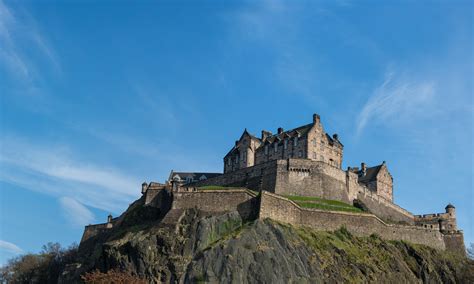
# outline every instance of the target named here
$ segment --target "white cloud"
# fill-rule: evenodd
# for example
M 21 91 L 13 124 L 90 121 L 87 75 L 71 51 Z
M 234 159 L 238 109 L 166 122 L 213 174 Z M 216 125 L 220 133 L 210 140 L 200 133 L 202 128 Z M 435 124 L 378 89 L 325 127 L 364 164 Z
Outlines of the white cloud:
M 32 50 L 37 49 L 49 62 L 56 72 L 60 70 L 60 65 L 55 53 L 39 30 L 33 18 L 24 11 L 19 18 L 2 0 L 0 0 L 0 63 L 8 70 L 10 74 L 19 79 L 23 83 L 25 87 L 31 88 L 34 82 L 39 76 L 34 63 L 36 61 L 29 54 Z M 28 48 L 21 48 L 26 45 Z
M 69 197 L 60 197 L 59 200 L 62 209 L 66 217 L 73 225 L 82 226 L 89 224 L 94 223 L 95 219 L 94 215 L 89 209 L 79 202 L 73 198 Z
M 433 104 L 435 99 L 436 90 L 434 81 L 429 80 L 415 81 L 411 79 L 396 77 L 394 73 L 389 73 L 382 84 L 374 90 L 373 94 L 368 100 L 362 109 L 358 116 L 357 123 L 357 133 L 360 134 L 367 125 L 373 122 L 378 123 L 407 122 L 415 117 L 425 115 Z
M 113 212 L 120 212 L 131 201 L 139 195 L 140 180 L 111 167 L 92 164 L 73 157 L 74 155 L 65 147 L 52 144 L 48 147 L 40 146 L 17 139 L 3 138 L 0 160 L 0 180 L 57 197 L 68 196 L 83 204 Z
M 0 240 L 0 250 L 3 250 L 10 253 L 19 254 L 24 252 L 21 248 L 14 244 L 13 243 L 2 240 Z

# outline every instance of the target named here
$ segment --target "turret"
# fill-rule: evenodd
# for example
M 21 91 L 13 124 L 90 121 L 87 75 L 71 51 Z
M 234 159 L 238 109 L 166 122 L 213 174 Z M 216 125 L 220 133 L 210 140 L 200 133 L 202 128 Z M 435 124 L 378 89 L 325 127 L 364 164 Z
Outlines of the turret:
M 449 214 L 451 218 L 456 218 L 455 213 L 455 207 L 450 203 L 445 207 L 446 213 L 448 213 Z

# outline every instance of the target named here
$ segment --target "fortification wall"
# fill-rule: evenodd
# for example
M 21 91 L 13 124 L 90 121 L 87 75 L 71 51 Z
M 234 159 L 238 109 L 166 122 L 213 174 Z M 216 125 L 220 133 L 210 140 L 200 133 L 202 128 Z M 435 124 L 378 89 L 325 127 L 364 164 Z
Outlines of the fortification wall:
M 241 169 L 212 178 L 194 183 L 190 186 L 198 187 L 212 185 L 224 186 L 239 187 L 243 187 L 258 191 L 265 190 L 273 192 L 275 187 L 276 176 L 277 160 L 273 160 L 265 163 L 250 167 Z
M 349 197 L 349 192 L 346 177 L 346 173 L 340 169 L 324 162 L 314 161 L 303 159 L 278 160 L 276 184 L 274 192 L 281 195 L 315 196 L 327 199 L 339 200 L 348 203 L 352 203 Z
M 108 227 L 108 223 L 103 223 L 101 224 L 87 225 L 84 230 L 83 235 L 81 239 L 80 243 L 82 243 L 87 240 L 109 229 L 111 227 Z
M 374 215 L 363 213 L 356 213 L 329 211 L 325 211 L 314 209 L 308 209 L 302 208 L 293 202 L 283 197 L 267 192 L 262 192 L 259 215 L 260 219 L 269 218 L 283 222 L 312 227 L 317 230 L 336 230 L 344 225 L 352 234 L 359 236 L 367 236 L 375 233 L 387 240 L 404 240 L 414 243 L 428 245 L 435 248 L 444 250 L 446 246 L 442 235 L 439 231 L 413 226 L 408 226 L 387 224 Z
M 447 250 L 452 251 L 452 252 L 464 255 L 466 254 L 466 251 L 464 241 L 463 234 L 460 230 L 456 233 L 451 233 L 443 235 L 445 245 Z
M 396 222 L 403 222 L 411 225 L 415 225 L 414 219 L 414 215 L 408 211 L 387 200 L 366 188 L 361 186 L 360 185 L 359 192 L 357 198 L 374 214 L 385 220 Z
M 173 200 L 172 209 L 189 209 L 193 208 L 212 213 L 218 213 L 234 211 L 238 211 L 241 216 L 245 219 L 254 217 L 258 208 L 258 201 L 255 194 L 248 190 L 244 189 L 229 189 L 227 190 L 201 190 L 185 192 L 177 192 L 173 193 Z

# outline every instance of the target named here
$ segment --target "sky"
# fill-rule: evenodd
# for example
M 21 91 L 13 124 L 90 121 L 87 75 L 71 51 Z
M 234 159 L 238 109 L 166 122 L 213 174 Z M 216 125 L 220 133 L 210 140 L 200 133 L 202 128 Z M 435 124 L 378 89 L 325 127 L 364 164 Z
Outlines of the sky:
M 371 166 L 385 161 L 394 178 L 394 198 L 396 203 L 415 214 L 439 213 L 449 202 L 456 206 L 458 225 L 464 231 L 466 244 L 474 242 L 473 148 L 474 8 L 470 1 L 135 1 L 0 1 L 0 266 L 10 258 L 26 252 L 38 252 L 46 242 L 58 242 L 65 246 L 80 241 L 84 225 L 106 221 L 107 214 L 118 215 L 140 196 L 142 181 L 164 182 L 171 170 L 222 172 L 223 157 L 245 129 L 258 136 L 263 128 L 275 132 L 278 127 L 289 129 L 312 122 L 312 113 L 319 113 L 326 132 L 338 134 L 344 146 L 343 169 L 364 162 Z

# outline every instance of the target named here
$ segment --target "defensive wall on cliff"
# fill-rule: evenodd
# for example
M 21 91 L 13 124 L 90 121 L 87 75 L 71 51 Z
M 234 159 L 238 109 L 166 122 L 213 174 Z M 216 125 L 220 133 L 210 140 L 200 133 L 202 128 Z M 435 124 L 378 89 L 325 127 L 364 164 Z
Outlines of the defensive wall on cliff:
M 316 209 L 303 208 L 292 201 L 280 195 L 264 191 L 259 194 L 244 188 L 238 188 L 219 190 L 206 190 L 195 188 L 180 188 L 182 190 L 171 192 L 164 188 L 161 192 L 151 192 L 147 199 L 147 192 L 142 198 L 143 200 L 153 200 L 147 204 L 143 202 L 136 202 L 131 206 L 159 206 L 168 210 L 164 220 L 170 215 L 170 220 L 177 221 L 179 216 L 172 216 L 186 209 L 196 209 L 211 215 L 216 215 L 237 210 L 243 219 L 268 218 L 278 221 L 295 225 L 305 226 L 324 231 L 332 231 L 344 226 L 353 234 L 359 236 L 368 236 L 372 234 L 377 234 L 381 237 L 388 240 L 404 240 L 413 243 L 427 245 L 442 250 L 447 249 L 451 251 L 464 253 L 463 234 L 459 231 L 452 234 L 444 234 L 440 232 L 439 227 L 428 227 L 387 223 L 373 214 L 322 210 Z M 116 226 L 120 226 L 120 221 L 122 217 L 110 219 L 108 223 L 86 226 L 81 243 L 91 237 L 102 233 Z M 157 199 L 172 197 L 166 200 L 157 200 Z
M 245 189 L 210 190 L 194 190 L 173 192 L 173 201 L 171 209 L 197 209 L 209 213 L 221 213 L 225 212 L 238 211 L 244 220 L 254 218 L 258 215 L 258 205 L 257 194 L 249 190 Z
M 323 162 L 304 159 L 287 159 L 285 160 L 276 160 L 250 167 L 245 168 L 190 185 L 196 187 L 212 185 L 236 187 L 245 187 L 257 191 L 263 190 L 281 195 L 313 196 L 328 199 L 337 200 L 351 204 L 356 199 L 362 202 L 368 210 L 381 218 L 385 220 L 410 224 L 414 224 L 414 219 L 413 214 L 371 191 L 371 190 L 357 182 L 358 178 L 356 174 L 350 171 L 345 171 Z
M 292 224 L 306 226 L 319 230 L 332 231 L 344 226 L 353 234 L 359 236 L 368 236 L 372 234 L 377 234 L 381 237 L 388 240 L 403 240 L 414 243 L 427 245 L 439 249 L 444 250 L 446 247 L 443 234 L 438 230 L 408 225 L 388 224 L 373 214 L 332 211 L 326 211 L 315 209 L 302 208 L 295 203 L 288 199 L 278 195 L 266 192 L 262 192 L 260 204 L 259 219 L 269 218 L 278 221 Z

